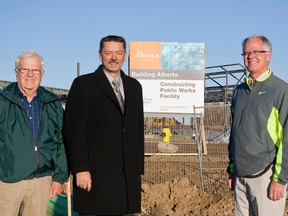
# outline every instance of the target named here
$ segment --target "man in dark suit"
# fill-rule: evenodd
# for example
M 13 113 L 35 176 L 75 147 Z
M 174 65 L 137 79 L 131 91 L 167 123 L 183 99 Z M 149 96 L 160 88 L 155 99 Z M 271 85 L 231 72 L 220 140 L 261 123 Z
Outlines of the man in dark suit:
M 74 179 L 73 191 L 74 201 L 74 210 L 80 213 L 80 215 L 121 215 L 141 212 L 141 175 L 144 174 L 144 128 L 142 88 L 139 82 L 133 78 L 127 76 L 121 69 L 126 57 L 126 43 L 124 38 L 120 36 L 110 35 L 101 39 L 98 57 L 102 63 L 95 72 L 77 77 L 73 82 L 67 100 L 65 113 L 64 128 L 65 137 L 67 144 L 71 169 Z

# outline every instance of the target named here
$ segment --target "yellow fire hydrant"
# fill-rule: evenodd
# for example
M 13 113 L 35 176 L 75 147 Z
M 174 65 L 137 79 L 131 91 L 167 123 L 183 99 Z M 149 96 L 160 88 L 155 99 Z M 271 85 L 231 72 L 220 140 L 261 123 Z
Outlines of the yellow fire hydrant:
M 170 141 L 170 138 L 172 135 L 171 131 L 169 127 L 163 127 L 162 132 L 162 142 L 167 143 L 171 142 Z

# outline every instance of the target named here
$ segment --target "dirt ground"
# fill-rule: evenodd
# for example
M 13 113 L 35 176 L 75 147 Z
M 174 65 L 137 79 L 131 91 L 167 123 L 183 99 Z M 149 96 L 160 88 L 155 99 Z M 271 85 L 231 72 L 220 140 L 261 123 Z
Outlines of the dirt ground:
M 181 179 L 176 179 L 159 184 L 155 184 L 150 186 L 147 184 L 142 185 L 143 192 L 142 193 L 142 211 L 148 215 L 155 216 L 177 215 L 182 216 L 203 215 L 233 215 L 233 198 L 231 193 L 223 196 L 214 197 L 204 192 L 200 193 L 199 189 L 195 186 L 191 185 L 189 179 L 185 177 Z
M 234 211 L 233 194 L 229 192 L 223 195 L 218 195 L 214 196 L 209 194 L 205 192 L 201 193 L 200 192 L 199 188 L 192 184 L 186 176 L 182 178 L 176 178 L 170 181 L 166 181 L 165 183 L 155 184 L 150 185 L 146 183 L 142 184 L 142 215 L 157 216 L 192 216 L 196 215 L 203 216 L 223 215 L 223 216 L 227 215 L 232 216 Z M 222 176 L 219 176 L 219 181 L 226 182 L 226 177 Z M 286 201 L 286 209 L 284 215 L 288 215 L 288 204 Z

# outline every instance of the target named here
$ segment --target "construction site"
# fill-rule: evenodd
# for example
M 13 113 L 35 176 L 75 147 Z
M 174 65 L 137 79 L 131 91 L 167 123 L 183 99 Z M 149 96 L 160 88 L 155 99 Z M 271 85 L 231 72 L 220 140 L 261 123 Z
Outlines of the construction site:
M 245 68 L 240 64 L 229 64 L 209 67 L 206 67 L 205 78 L 205 96 L 204 107 L 195 107 L 195 110 L 200 109 L 204 110 L 203 115 L 198 115 L 183 117 L 169 117 L 155 114 L 155 116 L 145 116 L 145 173 L 142 178 L 142 215 L 221 215 L 232 215 L 234 210 L 232 194 L 228 189 L 226 184 L 227 180 L 226 168 L 228 163 L 227 152 L 227 145 L 229 137 L 230 119 L 230 105 L 233 89 L 247 76 Z M 50 215 L 65 215 L 67 208 L 67 200 L 65 196 L 50 201 Z M 59 96 L 64 106 L 69 91 L 68 89 L 45 87 Z M 3 88 L 11 82 L 5 81 L 0 81 L 0 87 Z

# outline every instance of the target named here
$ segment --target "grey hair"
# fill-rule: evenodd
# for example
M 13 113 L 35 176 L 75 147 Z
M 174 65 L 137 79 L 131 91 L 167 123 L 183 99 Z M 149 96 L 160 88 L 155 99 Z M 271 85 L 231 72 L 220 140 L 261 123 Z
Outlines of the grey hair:
M 41 68 L 44 72 L 44 61 L 40 54 L 37 51 L 33 50 L 26 50 L 28 51 L 24 51 L 19 54 L 16 59 L 15 64 L 15 69 L 16 71 L 19 67 L 19 63 L 21 59 L 25 59 L 27 58 L 36 56 L 39 57 L 39 58 L 41 62 Z
M 270 52 L 271 54 L 272 52 L 272 44 L 269 40 L 269 39 L 262 35 L 255 34 L 253 35 L 252 35 L 244 39 L 242 43 L 242 49 L 244 49 L 245 44 L 248 40 L 252 38 L 256 38 L 260 39 L 263 43 L 263 45 L 264 49 Z

